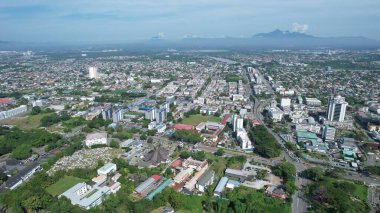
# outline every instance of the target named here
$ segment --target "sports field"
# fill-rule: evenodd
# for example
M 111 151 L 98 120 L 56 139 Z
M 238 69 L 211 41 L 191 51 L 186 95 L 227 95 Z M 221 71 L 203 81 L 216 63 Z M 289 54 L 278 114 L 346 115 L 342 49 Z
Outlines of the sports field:
M 192 125 L 196 126 L 197 125 L 202 122 L 210 121 L 213 122 L 220 122 L 221 120 L 221 118 L 213 116 L 204 116 L 199 114 L 197 115 L 191 115 L 187 118 L 185 117 L 181 123 L 183 124 Z
M 79 178 L 71 176 L 65 176 L 59 180 L 54 184 L 46 188 L 46 191 L 53 196 L 57 196 L 61 194 L 76 184 L 81 182 L 85 182 L 86 180 Z

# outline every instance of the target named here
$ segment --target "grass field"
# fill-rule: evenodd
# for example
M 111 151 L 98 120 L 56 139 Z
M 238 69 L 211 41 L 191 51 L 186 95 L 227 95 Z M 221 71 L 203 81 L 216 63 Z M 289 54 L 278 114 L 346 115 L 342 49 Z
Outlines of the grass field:
M 22 129 L 26 129 L 37 128 L 40 126 L 40 121 L 43 116 L 49 115 L 49 113 L 45 114 L 31 115 L 23 117 L 18 117 L 12 118 L 2 122 L 3 123 L 9 125 L 14 125 Z
M 57 196 L 61 194 L 76 184 L 81 182 L 85 182 L 86 180 L 79 178 L 70 176 L 66 176 L 62 178 L 54 184 L 46 188 L 46 191 L 53 196 Z
M 199 114 L 197 115 L 191 115 L 187 118 L 184 118 L 182 122 L 180 123 L 190 125 L 195 125 L 195 126 L 202 122 L 210 121 L 213 122 L 220 122 L 221 120 L 221 118 L 212 116 L 204 116 Z

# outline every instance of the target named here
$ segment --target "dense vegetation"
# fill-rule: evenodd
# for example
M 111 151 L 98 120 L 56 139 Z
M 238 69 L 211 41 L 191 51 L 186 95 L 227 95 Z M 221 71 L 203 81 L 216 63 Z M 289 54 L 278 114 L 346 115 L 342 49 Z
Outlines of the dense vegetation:
M 119 94 L 117 95 L 103 95 L 99 97 L 95 97 L 95 102 L 113 103 L 123 103 L 125 100 L 130 99 L 141 97 L 145 97 L 146 95 L 146 93 L 137 93 L 122 91 L 124 92 L 119 92 Z
M 225 78 L 226 81 L 229 82 L 236 82 L 243 79 L 242 78 L 242 77 L 238 75 L 234 74 L 228 74 Z
M 368 166 L 364 168 L 369 172 L 374 175 L 380 175 L 380 167 L 376 166 Z
M 287 193 L 292 194 L 296 191 L 295 181 L 296 175 L 296 169 L 294 165 L 292 163 L 288 162 L 283 162 L 278 164 L 273 168 L 273 172 L 274 174 L 283 178 L 283 181 L 284 189 Z
M 61 139 L 60 135 L 50 133 L 44 130 L 34 129 L 36 130 L 23 130 L 16 128 L 8 129 L 10 128 L 0 127 L 0 155 L 6 154 L 12 152 L 12 157 L 19 159 L 24 159 L 30 156 L 32 147 L 40 147 L 50 143 L 55 143 Z
M 311 202 L 312 206 L 312 212 L 337 212 L 341 213 L 346 212 L 368 212 L 369 208 L 366 202 L 367 196 L 367 188 L 363 185 L 353 182 L 345 180 L 341 180 L 335 179 L 334 173 L 327 172 L 321 175 L 321 171 L 318 169 L 312 168 L 304 172 L 306 177 L 310 179 L 316 181 L 310 185 L 306 189 L 306 194 Z
M 201 135 L 195 132 L 190 131 L 186 130 L 176 130 L 171 137 L 177 140 L 182 141 L 194 143 L 201 142 L 203 140 Z
M 41 118 L 40 122 L 40 126 L 44 127 L 48 127 L 53 125 L 62 121 L 66 121 L 70 119 L 70 115 L 67 114 L 67 112 L 62 112 L 61 114 L 57 114 L 55 113 L 47 115 Z
M 217 199 L 216 201 L 208 200 L 205 203 L 205 208 L 206 212 L 230 213 L 251 212 L 290 212 L 290 203 L 284 203 L 278 199 L 266 196 L 262 191 L 255 191 L 251 189 L 242 186 L 230 191 L 226 191 L 225 195 L 227 199 Z
M 198 151 L 194 153 L 187 151 L 183 151 L 180 153 L 180 157 L 183 159 L 187 159 L 187 158 L 191 157 L 196 160 L 202 161 L 205 160 L 206 156 L 205 152 L 203 151 Z
M 255 145 L 255 147 L 254 151 L 258 154 L 263 157 L 269 158 L 278 157 L 281 153 L 281 148 L 279 144 L 277 142 L 273 135 L 270 134 L 264 126 L 260 125 L 259 125 L 249 130 L 249 136 L 252 141 Z

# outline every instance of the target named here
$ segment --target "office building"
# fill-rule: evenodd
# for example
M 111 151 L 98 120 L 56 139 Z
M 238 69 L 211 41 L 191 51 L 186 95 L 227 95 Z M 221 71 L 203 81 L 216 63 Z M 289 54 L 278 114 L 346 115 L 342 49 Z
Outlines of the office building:
M 323 133 L 322 135 L 325 142 L 329 141 L 333 141 L 335 140 L 335 136 L 336 130 L 335 128 L 327 125 L 326 124 L 323 128 Z
M 94 79 L 98 78 L 97 67 L 89 67 L 88 69 L 89 73 L 89 77 L 90 79 Z
M 331 96 L 329 99 L 328 105 L 327 116 L 329 121 L 334 121 L 343 122 L 345 117 L 346 109 L 346 108 L 348 104 L 345 100 L 345 98 L 338 95 L 339 96 Z

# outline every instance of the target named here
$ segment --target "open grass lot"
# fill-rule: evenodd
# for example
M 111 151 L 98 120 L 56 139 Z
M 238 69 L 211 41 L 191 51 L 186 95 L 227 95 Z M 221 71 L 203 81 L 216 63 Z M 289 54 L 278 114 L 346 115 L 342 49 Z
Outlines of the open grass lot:
M 182 122 L 181 122 L 182 124 L 193 125 L 195 126 L 202 122 L 210 121 L 213 122 L 220 122 L 221 120 L 221 118 L 212 116 L 205 116 L 198 114 L 200 115 L 192 115 L 187 118 L 184 118 Z
M 26 129 L 37 128 L 40 126 L 40 121 L 43 116 L 49 115 L 49 113 L 45 114 L 31 115 L 28 116 L 20 117 L 15 117 L 1 122 L 2 124 L 13 125 L 14 125 L 22 129 Z
M 76 184 L 81 182 L 85 182 L 86 180 L 79 178 L 70 176 L 66 176 L 62 178 L 54 184 L 46 188 L 46 191 L 53 196 L 57 196 L 61 194 Z

